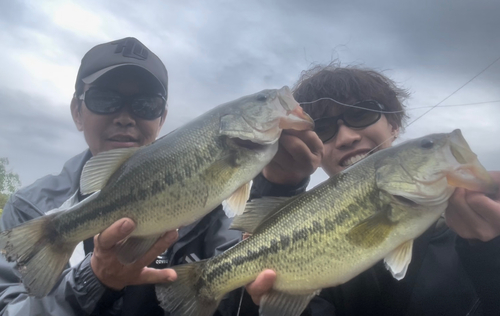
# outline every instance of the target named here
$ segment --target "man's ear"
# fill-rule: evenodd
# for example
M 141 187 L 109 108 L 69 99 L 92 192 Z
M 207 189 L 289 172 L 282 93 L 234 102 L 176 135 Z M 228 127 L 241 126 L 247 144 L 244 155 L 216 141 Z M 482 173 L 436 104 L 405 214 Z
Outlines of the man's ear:
M 164 112 L 160 118 L 159 124 L 158 128 L 156 132 L 156 137 L 154 138 L 158 138 L 159 134 L 160 134 L 161 130 L 166 118 L 168 110 L 168 108 L 166 108 Z
M 168 112 L 168 108 L 166 108 L 160 119 L 159 128 L 160 131 L 166 119 L 167 114 Z
M 392 132 L 391 132 L 394 137 L 395 140 L 399 135 L 399 132 L 400 128 L 395 126 L 396 125 L 392 125 L 391 123 Z
M 70 104 L 71 112 L 72 116 L 78 131 L 83 131 L 83 121 L 81 113 L 81 104 L 78 99 L 77 101 L 76 95 L 74 95 L 71 101 L 71 106 Z

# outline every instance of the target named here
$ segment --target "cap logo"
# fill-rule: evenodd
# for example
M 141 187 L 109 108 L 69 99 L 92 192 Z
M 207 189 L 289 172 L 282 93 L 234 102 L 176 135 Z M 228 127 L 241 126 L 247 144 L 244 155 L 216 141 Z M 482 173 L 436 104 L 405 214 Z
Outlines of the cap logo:
M 113 42 L 112 43 L 113 45 L 117 45 L 115 52 L 117 54 L 121 53 L 125 57 L 133 58 L 141 60 L 146 60 L 149 52 L 147 48 L 143 46 L 140 42 L 133 38 L 128 38 Z

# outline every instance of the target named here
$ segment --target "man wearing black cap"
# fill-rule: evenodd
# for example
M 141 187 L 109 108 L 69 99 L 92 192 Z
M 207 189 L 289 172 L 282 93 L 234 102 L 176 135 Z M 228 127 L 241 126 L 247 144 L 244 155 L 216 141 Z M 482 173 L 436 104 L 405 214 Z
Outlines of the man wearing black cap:
M 168 80 L 167 71 L 160 59 L 135 38 L 126 38 L 96 46 L 84 56 L 76 80 L 75 93 L 71 102 L 71 112 L 78 130 L 82 131 L 90 149 L 68 160 L 59 176 L 49 175 L 13 194 L 4 209 L 0 224 L 1 230 L 9 229 L 59 207 L 64 203 L 76 203 L 86 197 L 79 195 L 79 181 L 83 166 L 92 156 L 109 149 L 142 146 L 153 142 L 159 134 L 167 113 L 167 96 Z M 126 266 L 119 263 L 114 252 L 114 245 L 131 233 L 136 226 L 131 219 L 120 219 L 95 238 L 86 240 L 77 247 L 71 258 L 68 266 L 57 285 L 45 298 L 30 297 L 11 265 L 0 255 L 0 315 L 164 315 L 157 303 L 153 283 L 172 281 L 176 276 L 172 269 L 164 269 L 169 266 L 207 258 L 216 254 L 216 248 L 224 244 L 231 245 L 237 241 L 241 234 L 227 229 L 230 223 L 221 209 L 217 208 L 205 217 L 190 225 L 164 235 L 139 262 L 153 262 L 154 270 L 134 263 Z M 178 236 L 178 241 L 172 246 Z

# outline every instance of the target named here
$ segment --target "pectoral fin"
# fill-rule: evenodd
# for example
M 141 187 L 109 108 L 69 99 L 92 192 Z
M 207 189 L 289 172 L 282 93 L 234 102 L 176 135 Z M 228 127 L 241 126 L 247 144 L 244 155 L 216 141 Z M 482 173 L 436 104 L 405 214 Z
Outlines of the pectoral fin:
M 245 210 L 243 214 L 235 217 L 229 229 L 244 231 L 242 232 L 254 233 L 257 227 L 269 217 L 280 210 L 279 206 L 290 199 L 289 197 L 264 197 L 247 202 Z
M 387 237 L 393 228 L 394 223 L 389 220 L 386 213 L 382 211 L 362 221 L 353 227 L 347 234 L 347 239 L 352 243 L 356 245 L 364 248 L 368 248 L 376 246 L 383 242 Z
M 260 303 L 259 315 L 264 316 L 299 316 L 302 312 L 307 306 L 310 301 L 315 295 L 319 294 L 320 290 L 310 293 L 302 295 L 293 295 L 273 290 L 262 297 L 261 304 Z
M 238 189 L 227 199 L 223 203 L 223 208 L 225 212 L 228 217 L 234 217 L 235 215 L 239 215 L 243 214 L 247 200 L 249 199 L 251 186 L 251 182 L 245 184 Z
M 122 264 L 129 264 L 134 262 L 141 257 L 154 245 L 161 235 L 154 235 L 156 236 L 142 237 L 131 237 L 127 239 L 124 243 L 120 245 L 117 251 L 117 255 L 119 260 Z
M 80 183 L 81 194 L 86 195 L 102 189 L 106 184 L 113 173 L 131 156 L 140 148 L 120 148 L 104 152 L 101 153 L 91 158 L 85 165 L 82 172 Z
M 403 279 L 407 271 L 409 265 L 411 261 L 412 255 L 413 239 L 401 245 L 389 254 L 384 260 L 385 266 L 397 280 Z

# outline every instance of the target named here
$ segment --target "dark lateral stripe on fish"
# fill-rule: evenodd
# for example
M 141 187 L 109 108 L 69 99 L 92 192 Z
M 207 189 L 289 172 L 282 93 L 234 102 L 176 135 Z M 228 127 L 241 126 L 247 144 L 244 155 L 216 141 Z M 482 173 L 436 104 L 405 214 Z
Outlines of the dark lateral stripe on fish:
M 122 194 L 119 198 L 111 200 L 110 202 L 105 205 L 97 206 L 93 210 L 86 212 L 79 212 L 76 214 L 77 220 L 70 223 L 61 223 L 58 228 L 59 234 L 64 234 L 72 230 L 81 223 L 94 220 L 97 216 L 101 217 L 113 213 L 115 210 L 130 204 L 146 200 L 152 196 L 157 194 L 163 192 L 165 188 L 165 184 L 163 184 L 159 181 L 154 181 L 150 189 L 137 189 L 131 188 L 129 194 Z
M 269 246 L 260 246 L 257 251 L 249 250 L 245 256 L 240 255 L 232 258 L 230 262 L 224 262 L 217 266 L 210 272 L 207 275 L 207 282 L 210 283 L 219 276 L 225 273 L 229 273 L 236 267 L 268 255 L 278 253 L 279 251 L 286 250 L 292 244 L 307 240 L 313 235 L 320 235 L 334 231 L 344 224 L 344 222 L 350 218 L 350 214 L 353 210 L 357 210 L 361 207 L 368 207 L 368 204 L 361 200 L 356 201 L 358 202 L 349 205 L 346 210 L 338 214 L 334 219 L 336 220 L 324 219 L 322 224 L 318 221 L 313 221 L 312 226 L 304 227 L 299 230 L 293 231 L 291 238 L 285 235 L 280 235 L 280 240 L 273 239 L 269 241 Z M 370 192 L 370 196 L 376 192 Z
M 245 256 L 240 255 L 231 259 L 231 262 L 224 262 L 219 265 L 215 265 L 215 268 L 207 274 L 207 282 L 210 283 L 222 274 L 231 272 L 236 267 L 253 261 L 271 254 L 275 254 L 288 248 L 295 243 L 306 240 L 313 234 L 322 234 L 336 230 L 339 226 L 333 220 L 325 219 L 323 224 L 315 220 L 312 227 L 306 227 L 294 232 L 292 237 L 285 235 L 280 235 L 280 240 L 272 239 L 270 242 L 269 246 L 260 246 L 258 250 L 254 251 L 252 250 L 248 250 Z M 341 223 L 348 217 L 345 216 L 339 216 L 338 218 Z

